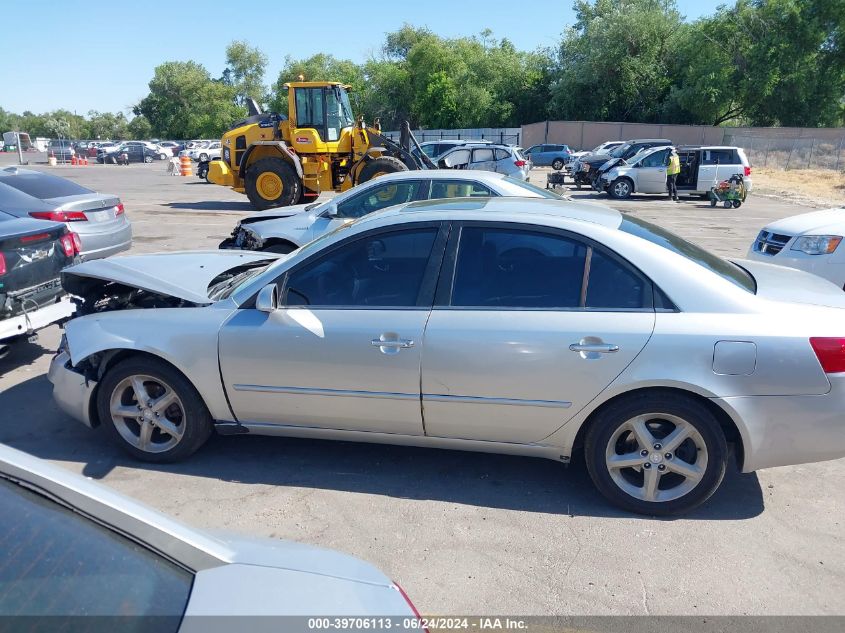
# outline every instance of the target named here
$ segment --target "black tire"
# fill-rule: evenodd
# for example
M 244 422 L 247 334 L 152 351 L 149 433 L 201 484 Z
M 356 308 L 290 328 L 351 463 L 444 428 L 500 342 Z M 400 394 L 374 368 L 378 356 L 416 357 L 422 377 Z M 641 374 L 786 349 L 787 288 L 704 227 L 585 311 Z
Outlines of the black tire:
M 622 177 L 624 178 L 618 178 L 611 183 L 608 189 L 608 194 L 615 199 L 624 199 L 629 198 L 633 190 L 633 184 L 629 179 Z
M 742 203 L 738 200 L 734 200 L 732 204 L 733 208 L 738 208 L 740 207 Z
M 167 155 L 163 153 L 161 153 L 158 155 L 158 159 L 161 160 L 165 160 L 167 159 Z
M 159 463 L 178 461 L 191 455 L 205 443 L 213 432 L 213 421 L 200 395 L 188 379 L 173 367 L 161 360 L 147 356 L 135 356 L 120 362 L 108 370 L 99 385 L 97 391 L 97 412 L 100 421 L 112 441 L 135 458 L 143 461 Z M 150 452 L 142 450 L 126 441 L 116 427 L 110 411 L 110 403 L 113 393 L 123 380 L 135 375 L 145 375 L 161 381 L 166 384 L 176 393 L 182 404 L 183 414 L 178 427 L 184 430 L 182 437 L 174 447 L 162 452 Z
M 703 503 L 714 493 L 721 483 L 726 470 L 728 451 L 724 434 L 717 420 L 705 406 L 684 395 L 667 392 L 649 392 L 617 401 L 598 413 L 587 431 L 584 448 L 587 469 L 598 490 L 612 503 L 624 509 L 635 513 L 658 516 L 667 516 L 688 512 Z M 707 463 L 699 480 L 691 489 L 675 499 L 663 501 L 646 501 L 626 492 L 615 481 L 608 468 L 606 451 L 615 434 L 631 419 L 651 413 L 656 415 L 675 416 L 695 428 L 707 451 Z M 678 456 L 683 449 L 696 455 L 700 451 L 693 440 L 685 440 L 678 449 Z M 635 475 L 635 469 L 628 467 L 630 477 Z M 644 477 L 646 471 L 641 466 L 639 476 Z M 650 461 L 651 454 L 643 457 L 644 462 Z M 678 477 L 667 469 L 662 473 Z M 649 422 L 660 428 L 661 421 Z M 663 450 L 657 449 L 658 455 Z
M 153 157 L 150 155 L 145 155 L 144 158 L 144 163 L 149 164 L 153 162 Z
M 287 254 L 291 252 L 297 248 L 296 246 L 288 242 L 277 242 L 279 243 L 272 244 L 262 249 L 265 252 L 280 254 Z
M 561 159 L 555 159 L 552 164 L 552 168 L 557 171 L 560 171 L 564 166 L 564 161 Z
M 269 157 L 258 160 L 246 170 L 245 189 L 248 197 L 254 208 L 261 210 L 278 207 L 289 206 L 299 199 L 300 192 L 302 188 L 301 183 L 294 169 L 291 165 L 280 158 Z M 282 186 L 277 197 L 271 199 L 260 194 L 258 188 L 258 180 L 261 175 L 266 173 L 275 174 L 281 181 Z
M 408 171 L 408 167 L 400 160 L 396 158 L 388 156 L 383 156 L 371 160 L 364 165 L 360 170 L 358 176 L 357 185 L 368 181 L 375 177 L 386 174 Z
M 731 200 L 725 200 L 723 203 L 723 207 L 727 209 L 732 208 L 733 205 Z

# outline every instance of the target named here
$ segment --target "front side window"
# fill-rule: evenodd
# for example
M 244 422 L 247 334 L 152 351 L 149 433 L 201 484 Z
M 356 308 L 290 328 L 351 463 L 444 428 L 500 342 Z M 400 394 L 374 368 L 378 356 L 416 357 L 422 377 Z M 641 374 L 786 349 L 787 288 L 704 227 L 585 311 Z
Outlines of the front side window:
M 438 180 L 432 182 L 430 198 L 435 199 L 465 197 L 491 197 L 496 195 L 487 187 L 477 182 L 461 180 Z
M 669 150 L 663 150 L 661 151 L 657 151 L 643 158 L 640 162 L 640 167 L 663 167 L 667 165 L 668 161 Z
M 164 616 L 147 621 L 154 631 L 177 631 L 187 603 L 193 578 L 191 573 L 128 539 L 43 496 L 0 478 L 0 549 L 5 553 L 0 564 L 0 616 Z
M 369 235 L 355 240 L 321 257 L 306 263 L 289 274 L 283 293 L 286 306 L 334 307 L 417 307 L 423 281 L 437 232 L 435 227 Z
M 473 227 L 464 227 L 461 232 L 452 291 L 451 305 L 465 307 L 508 308 L 576 308 L 580 306 L 587 248 L 584 244 L 566 237 L 520 229 Z
M 352 114 L 348 96 L 345 90 L 335 87 L 326 91 L 327 133 L 326 141 L 338 141 L 340 132 L 343 128 L 353 125 L 354 121 Z
M 403 181 L 383 184 L 379 186 L 375 186 L 363 193 L 352 197 L 337 205 L 337 213 L 339 217 L 348 218 L 358 218 L 373 212 L 395 205 L 412 201 L 417 199 L 421 185 L 421 181 Z

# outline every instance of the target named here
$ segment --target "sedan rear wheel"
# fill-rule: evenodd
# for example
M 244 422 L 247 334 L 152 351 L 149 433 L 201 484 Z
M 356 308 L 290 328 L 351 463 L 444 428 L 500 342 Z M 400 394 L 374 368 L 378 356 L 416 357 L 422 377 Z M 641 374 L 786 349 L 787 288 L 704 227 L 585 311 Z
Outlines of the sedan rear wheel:
M 162 361 L 145 357 L 129 359 L 118 364 L 107 372 L 98 389 L 97 403 L 99 419 L 108 430 L 112 440 L 135 457 L 146 461 L 161 462 L 178 460 L 195 452 L 208 438 L 212 430 L 211 418 L 201 398 L 189 381 L 180 373 Z
M 564 161 L 561 159 L 555 159 L 553 163 L 552 164 L 552 168 L 557 171 L 563 169 L 564 165 Z
M 626 178 L 619 178 L 610 185 L 609 192 L 612 197 L 616 199 L 624 199 L 629 197 L 632 192 L 631 182 Z
M 706 501 L 716 490 L 724 477 L 727 459 L 727 446 L 723 432 L 710 411 L 690 398 L 673 394 L 646 395 L 623 400 L 600 412 L 589 429 L 585 443 L 587 466 L 594 483 L 607 498 L 624 509 L 643 514 L 668 515 L 686 512 Z

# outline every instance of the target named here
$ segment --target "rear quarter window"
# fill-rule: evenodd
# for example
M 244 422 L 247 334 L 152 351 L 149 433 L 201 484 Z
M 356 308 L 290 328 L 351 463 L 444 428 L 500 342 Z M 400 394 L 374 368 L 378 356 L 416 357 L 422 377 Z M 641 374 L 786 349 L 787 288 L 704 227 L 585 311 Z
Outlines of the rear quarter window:
M 752 275 L 744 269 L 729 261 L 719 257 L 667 230 L 638 218 L 626 215 L 619 226 L 619 230 L 634 235 L 684 257 L 698 264 L 737 286 L 751 293 L 756 293 L 756 283 Z

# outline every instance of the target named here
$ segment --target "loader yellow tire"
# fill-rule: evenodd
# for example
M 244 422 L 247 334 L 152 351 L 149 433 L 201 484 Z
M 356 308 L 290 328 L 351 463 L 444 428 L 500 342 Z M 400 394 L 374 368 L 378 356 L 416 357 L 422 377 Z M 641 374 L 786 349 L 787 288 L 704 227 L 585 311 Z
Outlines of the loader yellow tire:
M 282 159 L 271 157 L 258 160 L 246 170 L 245 179 L 245 187 L 246 193 L 254 208 L 261 210 L 295 204 L 299 199 L 302 185 L 293 167 Z
M 408 171 L 408 167 L 400 160 L 396 158 L 387 156 L 382 156 L 369 161 L 360 169 L 357 183 L 360 184 L 386 174 Z

